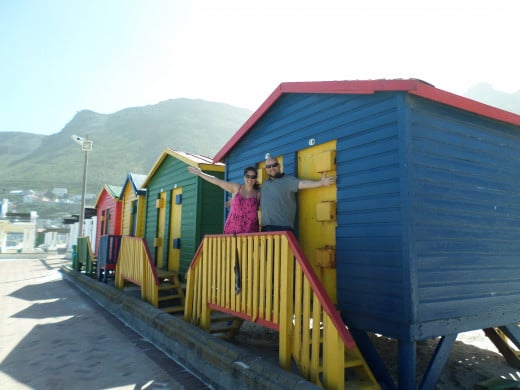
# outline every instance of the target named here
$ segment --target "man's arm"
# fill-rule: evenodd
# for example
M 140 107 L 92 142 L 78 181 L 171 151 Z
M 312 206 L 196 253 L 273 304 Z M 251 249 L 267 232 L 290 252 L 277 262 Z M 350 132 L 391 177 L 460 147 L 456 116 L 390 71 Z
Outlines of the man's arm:
M 305 189 L 316 188 L 333 185 L 335 182 L 336 184 L 336 178 L 331 176 L 332 177 L 326 177 L 324 172 L 320 180 L 300 180 L 298 184 L 298 189 L 301 190 Z

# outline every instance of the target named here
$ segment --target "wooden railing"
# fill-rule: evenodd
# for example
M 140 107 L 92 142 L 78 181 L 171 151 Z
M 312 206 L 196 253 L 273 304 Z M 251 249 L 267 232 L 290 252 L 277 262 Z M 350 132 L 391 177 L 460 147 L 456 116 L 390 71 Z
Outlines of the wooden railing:
M 121 236 L 117 235 L 104 235 L 100 237 L 99 244 L 98 255 L 97 274 L 99 280 L 102 274 L 105 282 L 106 282 L 109 270 L 115 270 L 118 257 L 119 253 L 119 249 L 121 241 Z
M 142 299 L 158 308 L 158 290 L 159 280 L 156 269 L 152 261 L 146 241 L 142 238 L 127 236 L 122 236 L 120 245 L 115 278 L 115 286 L 120 289 L 124 289 L 125 280 L 135 284 L 141 286 L 141 295 Z
M 93 276 L 96 270 L 96 262 L 97 260 L 94 255 L 91 245 L 90 240 L 88 236 L 86 236 L 77 238 L 77 244 L 75 266 L 76 271 L 82 271 L 83 268 L 86 275 Z
M 185 312 L 185 320 L 209 330 L 211 309 L 224 312 L 279 331 L 279 363 L 285 369 L 290 370 L 293 357 L 304 378 L 327 388 L 341 389 L 345 386 L 345 368 L 350 364 L 346 362 L 350 350 L 355 351 L 356 365 L 363 365 L 373 389 L 380 388 L 359 352 L 350 334 L 291 232 L 272 233 L 258 233 L 239 235 L 213 235 L 205 236 L 188 270 Z M 235 272 L 237 264 L 241 272 Z M 236 287 L 237 282 L 240 292 Z

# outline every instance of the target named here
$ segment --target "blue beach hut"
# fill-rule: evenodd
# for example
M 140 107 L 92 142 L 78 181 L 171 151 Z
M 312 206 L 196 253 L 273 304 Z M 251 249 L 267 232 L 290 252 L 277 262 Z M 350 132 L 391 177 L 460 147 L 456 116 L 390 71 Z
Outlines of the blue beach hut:
M 399 389 L 416 388 L 416 342 L 439 337 L 438 345 L 420 387 L 431 388 L 436 382 L 458 333 L 478 329 L 501 329 L 518 345 L 520 333 L 516 324 L 520 319 L 520 116 L 437 88 L 418 79 L 317 82 L 293 82 L 280 84 L 213 159 L 224 163 L 227 180 L 240 181 L 243 167 L 251 165 L 262 168 L 266 153 L 278 158 L 286 174 L 312 179 L 324 172 L 338 175 L 337 184 L 332 193 L 302 191 L 298 196 L 299 208 L 296 232 L 300 243 L 380 382 L 393 386 L 367 334 L 376 333 L 398 340 L 399 364 Z

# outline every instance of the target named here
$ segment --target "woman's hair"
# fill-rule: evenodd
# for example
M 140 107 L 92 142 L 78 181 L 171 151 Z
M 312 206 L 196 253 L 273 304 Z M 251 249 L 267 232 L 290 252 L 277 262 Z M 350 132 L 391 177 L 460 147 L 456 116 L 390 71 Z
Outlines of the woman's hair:
M 254 167 L 248 167 L 246 168 L 245 168 L 243 173 L 245 177 L 245 175 L 246 175 L 248 171 L 253 171 L 255 174 L 256 175 L 258 174 L 257 169 Z
M 245 168 L 243 173 L 244 177 L 249 171 L 253 171 L 256 177 L 257 176 L 258 178 L 258 172 L 256 168 L 251 166 L 246 168 Z M 256 190 L 258 190 L 260 187 L 258 183 L 259 182 L 255 182 L 254 186 L 252 187 Z

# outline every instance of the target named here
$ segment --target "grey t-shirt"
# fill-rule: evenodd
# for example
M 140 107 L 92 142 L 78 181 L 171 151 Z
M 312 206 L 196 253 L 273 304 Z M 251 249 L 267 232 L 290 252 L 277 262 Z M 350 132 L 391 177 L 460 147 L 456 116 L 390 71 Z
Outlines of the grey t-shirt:
M 296 199 L 295 195 L 298 190 L 299 179 L 293 176 L 284 175 L 280 178 L 267 180 L 262 183 L 261 190 L 260 204 L 261 214 L 261 222 L 262 226 L 272 225 L 283 226 L 294 228 L 294 224 L 296 215 Z

